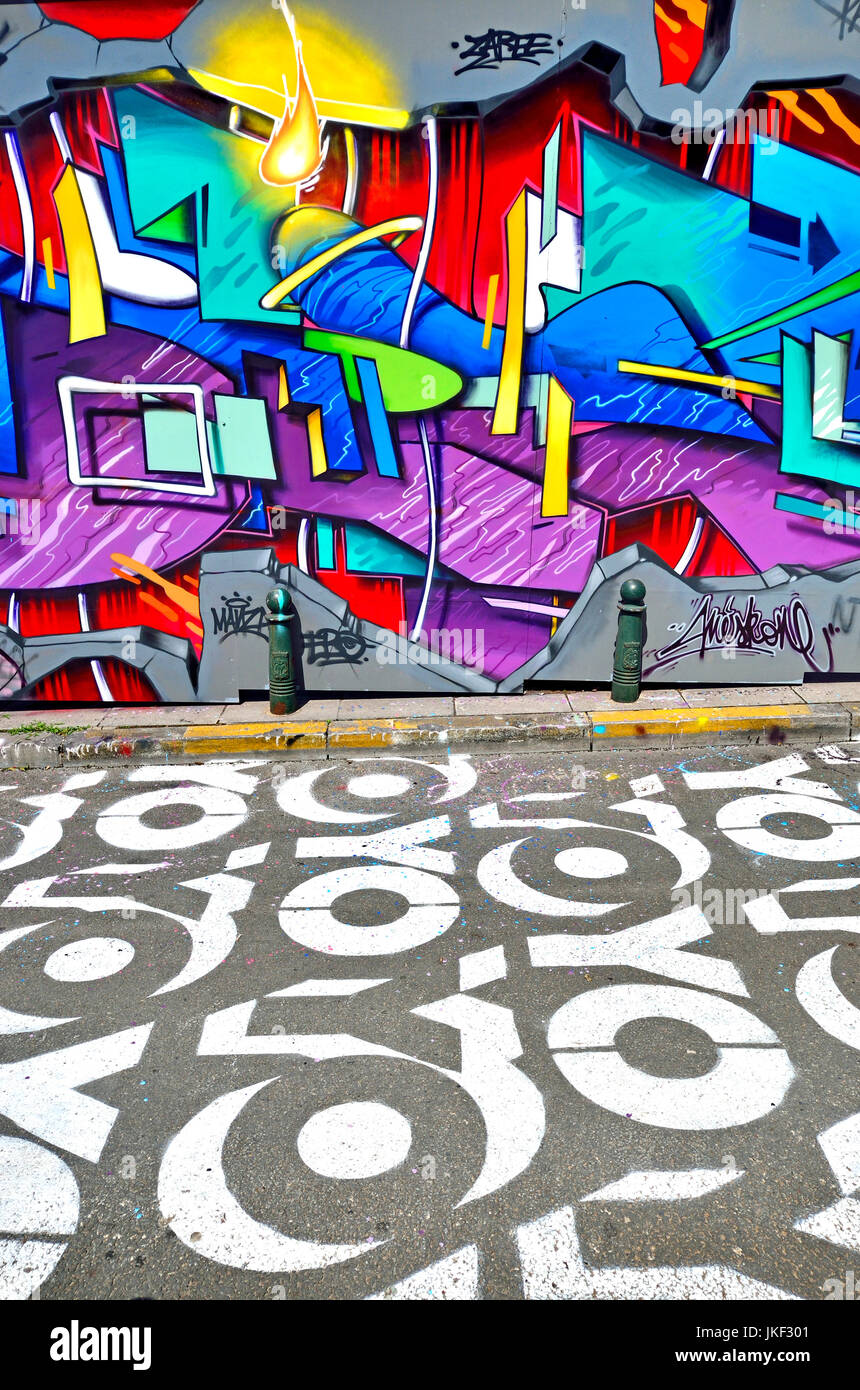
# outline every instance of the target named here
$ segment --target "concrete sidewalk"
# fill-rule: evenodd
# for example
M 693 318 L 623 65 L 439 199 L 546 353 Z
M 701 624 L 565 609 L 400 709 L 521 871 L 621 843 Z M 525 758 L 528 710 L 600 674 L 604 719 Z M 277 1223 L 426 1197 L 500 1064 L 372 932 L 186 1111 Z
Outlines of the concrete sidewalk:
M 281 755 L 297 751 L 335 757 L 361 750 L 413 749 L 426 752 L 501 744 L 556 748 L 564 744 L 580 755 L 601 748 L 638 746 L 642 748 L 761 743 L 807 745 L 860 739 L 860 682 L 783 687 L 748 687 L 645 690 L 635 705 L 614 704 L 607 689 L 527 693 L 519 696 L 337 699 L 310 699 L 293 714 L 276 718 L 270 714 L 267 702 L 202 706 L 82 707 L 74 709 L 0 710 L 0 762 L 8 766 L 50 766 L 131 759 L 158 760 L 259 753 Z

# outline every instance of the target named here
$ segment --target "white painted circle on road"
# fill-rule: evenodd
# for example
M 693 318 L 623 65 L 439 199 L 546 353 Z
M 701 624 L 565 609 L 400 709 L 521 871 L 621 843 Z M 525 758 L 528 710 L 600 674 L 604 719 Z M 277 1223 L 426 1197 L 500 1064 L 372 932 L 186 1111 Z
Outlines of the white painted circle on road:
M 348 792 L 356 796 L 371 799 L 400 796 L 410 788 L 411 784 L 409 779 L 401 775 L 379 774 L 367 774 L 351 778 L 347 785 Z
M 599 848 L 571 848 L 559 852 L 555 857 L 555 865 L 562 872 L 568 875 L 588 879 L 607 878 L 623 874 L 629 865 L 623 854 L 611 850 Z
M 379 1175 L 396 1167 L 406 1159 L 411 1143 L 411 1126 L 404 1116 L 389 1106 L 373 1102 L 352 1102 L 330 1107 L 314 1114 L 301 1129 L 297 1138 L 297 1148 L 302 1161 L 315 1172 L 324 1177 L 343 1179 L 360 1179 Z
M 451 886 L 436 874 L 392 865 L 371 864 L 316 874 L 291 890 L 284 898 L 279 913 L 281 929 L 295 941 L 314 950 L 346 956 L 387 955 L 419 946 L 448 930 L 460 914 L 459 898 Z M 366 889 L 393 894 L 410 904 L 402 915 L 392 922 L 373 927 L 363 927 L 342 923 L 334 917 L 330 907 L 338 898 L 348 893 Z
M 87 939 L 64 946 L 53 952 L 44 965 L 44 971 L 50 978 L 62 982 L 82 982 L 105 978 L 122 970 L 133 959 L 135 952 L 134 947 L 128 942 L 119 938 L 100 937 Z
M 245 822 L 248 812 L 243 796 L 219 786 L 186 785 L 170 787 L 163 786 L 154 791 L 127 797 L 109 806 L 96 820 L 96 832 L 106 843 L 124 850 L 132 849 L 147 852 L 173 851 L 204 844 L 236 830 Z M 150 812 L 171 811 L 176 807 L 193 807 L 201 813 L 193 821 L 164 826 L 149 826 L 142 818 Z

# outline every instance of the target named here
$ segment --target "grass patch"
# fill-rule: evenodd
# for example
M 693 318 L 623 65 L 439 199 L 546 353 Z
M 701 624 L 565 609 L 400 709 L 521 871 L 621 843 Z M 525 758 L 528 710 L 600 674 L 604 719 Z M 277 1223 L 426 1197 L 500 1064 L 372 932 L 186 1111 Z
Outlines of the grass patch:
M 27 725 L 23 725 L 2 729 L 3 734 L 24 735 L 32 733 L 54 733 L 59 734 L 83 731 L 87 726 L 67 726 L 47 723 L 42 721 L 38 721 Z

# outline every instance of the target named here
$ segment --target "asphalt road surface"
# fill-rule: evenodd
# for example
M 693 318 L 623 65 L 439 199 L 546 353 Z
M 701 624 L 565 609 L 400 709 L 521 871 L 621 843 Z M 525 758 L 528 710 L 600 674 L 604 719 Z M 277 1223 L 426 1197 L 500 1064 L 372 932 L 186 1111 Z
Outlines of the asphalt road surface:
M 860 746 L 821 750 L 699 749 L 678 753 L 531 754 L 231 762 L 0 774 L 0 1288 L 7 1299 L 645 1298 L 836 1299 L 860 1294 L 860 1104 L 860 892 Z

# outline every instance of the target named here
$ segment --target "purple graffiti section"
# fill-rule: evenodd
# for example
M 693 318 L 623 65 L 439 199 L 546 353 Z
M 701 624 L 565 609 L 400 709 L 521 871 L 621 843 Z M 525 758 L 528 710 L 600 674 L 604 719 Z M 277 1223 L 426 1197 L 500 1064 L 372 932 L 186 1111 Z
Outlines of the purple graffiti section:
M 2 545 L 2 583 L 10 589 L 58 588 L 103 582 L 113 578 L 113 554 L 129 555 L 155 570 L 174 565 L 213 541 L 234 516 L 247 491 L 247 483 L 218 480 L 214 497 L 168 495 L 139 486 L 115 489 L 71 485 L 69 475 L 68 444 L 60 403 L 60 387 L 65 378 L 81 377 L 118 383 L 116 392 L 79 396 L 74 402 L 78 451 L 83 476 L 124 476 L 147 481 L 141 418 L 141 396 L 127 392 L 135 383 L 169 390 L 170 385 L 196 383 L 207 393 L 234 391 L 225 375 L 184 349 L 134 329 L 112 326 L 98 343 L 68 345 L 68 321 L 60 314 L 8 306 L 4 320 L 15 368 L 14 385 L 27 477 L 3 479 L 3 491 L 10 497 L 38 498 L 40 521 L 38 545 L 27 535 L 7 534 Z

